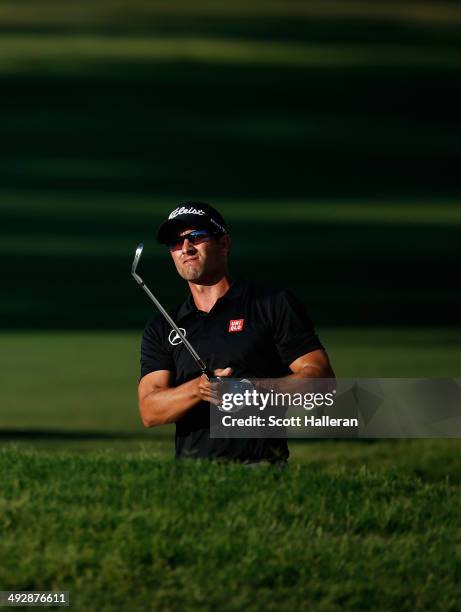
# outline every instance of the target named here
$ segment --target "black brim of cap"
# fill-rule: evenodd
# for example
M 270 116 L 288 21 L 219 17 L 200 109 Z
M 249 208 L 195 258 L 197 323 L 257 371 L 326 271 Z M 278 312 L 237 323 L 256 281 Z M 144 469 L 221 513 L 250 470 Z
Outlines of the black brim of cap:
M 182 215 L 180 218 L 170 219 L 162 223 L 157 233 L 157 241 L 161 244 L 168 244 L 171 240 L 177 236 L 178 232 L 187 228 L 196 229 L 208 229 L 216 232 L 216 227 L 210 222 L 205 219 L 198 219 L 196 215 Z

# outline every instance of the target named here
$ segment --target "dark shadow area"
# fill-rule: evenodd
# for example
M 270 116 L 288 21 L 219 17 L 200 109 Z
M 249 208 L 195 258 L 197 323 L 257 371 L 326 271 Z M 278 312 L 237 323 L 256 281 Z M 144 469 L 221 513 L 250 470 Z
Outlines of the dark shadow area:
M 128 272 L 134 247 L 142 239 L 147 245 L 142 274 L 168 308 L 184 298 L 184 288 L 165 255 L 148 247 L 159 219 L 181 200 L 197 199 L 235 202 L 231 225 L 234 242 L 232 261 L 234 276 L 291 288 L 305 301 L 315 322 L 324 325 L 451 325 L 459 322 L 461 299 L 456 280 L 460 269 L 459 220 L 433 214 L 434 223 L 419 223 L 429 207 L 455 206 L 461 197 L 459 170 L 461 166 L 461 33 L 448 19 L 428 20 L 425 12 L 410 18 L 374 13 L 363 4 L 363 15 L 331 12 L 316 16 L 294 6 L 277 14 L 256 7 L 249 11 L 173 10 L 136 2 L 114 10 L 104 2 L 92 13 L 90 5 L 75 14 L 57 4 L 53 20 L 32 11 L 28 2 L 5 9 L 4 32 L 8 51 L 0 68 L 0 186 L 0 229 L 4 266 L 0 328 L 140 328 L 153 311 L 145 296 L 138 292 Z M 168 35 L 236 43 L 301 43 L 302 49 L 286 61 L 259 59 L 243 46 L 243 55 L 221 57 L 212 49 L 202 57 L 135 55 L 111 54 L 122 36 L 161 42 Z M 305 217 L 305 210 L 320 211 L 332 199 L 345 205 L 358 202 L 363 208 L 363 219 Z M 82 33 L 100 35 L 104 45 L 99 49 L 97 35 L 87 48 L 69 46 L 60 55 L 48 35 L 60 34 L 75 42 Z M 401 202 L 412 210 L 404 222 L 391 218 Z M 299 215 L 285 216 L 284 204 L 299 201 Z M 278 217 L 267 213 L 265 203 L 269 200 L 280 207 Z M 28 36 L 39 57 L 23 48 Z M 389 206 L 389 222 L 379 202 Z
M 461 89 L 458 69 L 394 67 L 304 69 L 291 67 L 148 62 L 89 66 L 94 74 L 67 76 L 34 75 L 0 78 L 0 89 L 9 94 L 0 98 L 3 121 L 0 145 L 0 180 L 4 188 L 37 190 L 54 189 L 83 193 L 90 190 L 161 194 L 182 193 L 186 196 L 206 192 L 222 197 L 345 197 L 460 196 L 458 175 L 461 157 L 461 129 L 459 121 Z
M 269 285 L 288 287 L 303 299 L 316 323 L 324 325 L 434 325 L 459 323 L 461 297 L 456 280 L 461 266 L 461 254 L 459 248 L 459 227 L 455 225 L 424 225 L 372 223 L 338 223 L 265 221 L 263 215 L 260 221 L 230 223 L 234 242 L 230 268 L 234 276 Z M 167 307 L 171 308 L 185 299 L 186 286 L 177 275 L 168 253 L 152 249 L 154 226 L 147 229 L 143 222 L 138 224 L 128 213 L 119 226 L 111 229 L 101 221 L 92 222 L 90 218 L 66 228 L 65 214 L 59 218 L 45 215 L 33 224 L 38 231 L 42 227 L 68 241 L 66 253 L 54 252 L 38 256 L 11 254 L 4 279 L 5 294 L 0 309 L 2 327 L 43 328 L 140 328 L 155 311 L 144 294 L 138 290 L 129 272 L 135 245 L 147 236 L 145 253 L 140 270 L 147 284 Z M 85 239 L 95 234 L 121 236 L 120 254 L 110 256 L 92 251 L 96 238 L 84 249 Z M 11 231 L 19 231 L 23 219 L 9 217 Z

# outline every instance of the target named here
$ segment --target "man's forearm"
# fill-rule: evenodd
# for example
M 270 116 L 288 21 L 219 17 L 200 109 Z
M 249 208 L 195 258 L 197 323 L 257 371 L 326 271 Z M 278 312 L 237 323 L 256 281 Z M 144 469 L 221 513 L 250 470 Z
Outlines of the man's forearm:
M 327 364 L 318 365 L 316 364 L 307 364 L 303 365 L 301 369 L 294 373 L 286 376 L 284 379 L 291 379 L 322 378 L 329 378 L 334 379 L 335 375 L 333 369 L 329 363 Z
M 275 379 L 262 379 L 258 381 L 258 389 L 266 391 L 271 391 L 285 393 L 305 392 L 308 387 L 307 381 L 313 378 L 313 389 L 324 388 L 328 390 L 335 388 L 336 384 L 335 379 L 335 374 L 328 360 L 322 363 L 305 363 L 299 366 L 296 371 L 286 376 Z M 325 384 L 320 383 L 318 379 L 326 379 Z
M 198 382 L 201 378 L 197 378 L 176 387 L 156 390 L 150 393 L 140 401 L 139 406 L 142 421 L 145 427 L 152 427 L 177 421 L 182 416 L 195 405 L 201 401 L 198 391 Z

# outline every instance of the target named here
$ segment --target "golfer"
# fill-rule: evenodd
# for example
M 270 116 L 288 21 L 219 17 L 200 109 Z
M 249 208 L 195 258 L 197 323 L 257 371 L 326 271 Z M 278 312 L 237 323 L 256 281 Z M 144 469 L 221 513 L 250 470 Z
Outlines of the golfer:
M 190 292 L 185 302 L 169 313 L 215 376 L 242 378 L 309 378 L 334 377 L 327 355 L 314 330 L 310 319 L 300 302 L 287 290 L 269 288 L 234 278 L 229 274 L 228 259 L 231 242 L 226 223 L 220 213 L 210 205 L 198 202 L 187 202 L 174 209 L 158 230 L 157 241 L 167 246 L 178 273 L 188 284 Z M 210 403 L 214 398 L 212 385 L 205 374 L 200 374 L 198 367 L 176 333 L 161 315 L 148 322 L 143 333 L 141 352 L 141 375 L 138 392 L 140 414 L 144 426 L 151 427 L 176 422 L 175 448 L 177 458 L 227 459 L 246 463 L 271 462 L 286 462 L 289 453 L 286 439 L 210 439 L 210 409 L 217 409 Z

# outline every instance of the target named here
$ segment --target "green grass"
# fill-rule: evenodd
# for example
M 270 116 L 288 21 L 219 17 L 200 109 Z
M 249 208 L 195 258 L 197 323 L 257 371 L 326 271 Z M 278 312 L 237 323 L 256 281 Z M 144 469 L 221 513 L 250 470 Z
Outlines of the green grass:
M 394 609 L 458 610 L 461 572 L 459 533 L 460 486 L 444 476 L 445 469 L 427 479 L 423 468 L 417 476 L 410 464 L 439 462 L 459 468 L 459 444 L 425 443 L 400 443 L 364 444 L 365 454 L 352 466 L 347 458 L 358 453 L 359 443 L 312 444 L 305 460 L 284 470 L 193 462 L 173 463 L 147 448 L 136 455 L 93 453 L 84 457 L 70 453 L 50 454 L 7 448 L 0 453 L 2 488 L 0 522 L 2 534 L 0 545 L 1 557 L 9 561 L 0 567 L 1 588 L 70 590 L 72 607 L 77 610 L 242 610 L 277 610 L 310 609 L 323 610 Z
M 140 446 L 150 441 L 165 456 L 173 456 L 173 426 L 148 430 L 141 425 L 137 405 L 137 384 L 139 373 L 140 332 L 14 332 L 1 334 L 0 373 L 0 429 L 5 440 L 15 440 L 22 445 L 59 450 L 68 448 L 90 452 L 98 448 L 114 449 L 123 452 L 139 450 Z M 459 377 L 461 358 L 461 330 L 454 328 L 359 328 L 355 329 L 319 328 L 319 334 L 326 347 L 338 377 Z
M 299 19 L 303 17 L 333 19 L 338 18 L 354 20 L 361 19 L 368 19 L 372 21 L 401 21 L 412 25 L 429 24 L 438 24 L 451 25 L 461 20 L 461 11 L 455 2 L 415 2 L 404 0 L 398 3 L 386 1 L 378 1 L 372 5 L 362 0 L 331 1 L 320 3 L 291 0 L 281 3 L 271 0 L 255 0 L 250 4 L 242 0 L 224 1 L 217 3 L 210 3 L 203 0 L 196 0 L 192 3 L 185 0 L 156 1 L 142 0 L 134 0 L 129 3 L 114 4 L 111 0 L 85 0 L 76 5 L 64 5 L 57 0 L 40 0 L 40 11 L 36 9 L 37 2 L 31 3 L 27 0 L 5 0 L 0 7 L 0 16 L 8 26 L 51 26 L 83 26 L 112 27 L 122 24 L 126 27 L 145 25 L 146 20 L 153 21 L 152 17 L 163 17 L 158 25 L 163 26 L 168 16 L 202 19 L 209 17 L 221 18 L 261 18 L 268 15 L 280 18 L 285 15 Z
M 138 420 L 136 391 L 139 374 L 139 354 L 142 323 L 138 332 L 14 332 L 1 334 L 2 351 L 0 358 L 1 384 L 0 427 L 27 427 L 106 432 L 139 433 L 144 431 Z M 461 328 L 358 328 L 354 329 L 320 328 L 319 333 L 329 354 L 337 377 L 459 377 L 461 357 Z
M 277 67 L 343 68 L 352 67 L 419 67 L 460 68 L 461 58 L 458 49 L 435 49 L 431 46 L 399 45 L 331 45 L 266 42 L 248 40 L 178 37 L 147 38 L 119 36 L 111 37 L 55 35 L 35 36 L 28 35 L 4 35 L 0 42 L 0 73 L 25 73 L 68 74 L 76 72 L 91 73 L 91 65 L 95 64 L 100 74 L 102 64 L 169 62 L 185 62 L 221 64 L 247 64 Z

